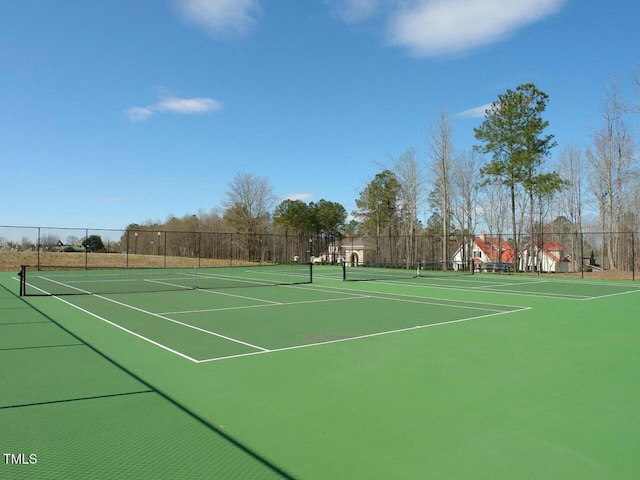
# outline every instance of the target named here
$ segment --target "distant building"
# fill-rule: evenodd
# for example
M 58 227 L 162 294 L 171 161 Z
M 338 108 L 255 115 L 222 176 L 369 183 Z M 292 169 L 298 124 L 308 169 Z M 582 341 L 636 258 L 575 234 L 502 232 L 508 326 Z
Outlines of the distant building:
M 531 245 L 527 246 L 520 255 L 519 268 L 524 271 L 531 271 L 550 272 L 565 273 L 569 271 L 570 260 L 564 254 L 565 247 L 561 244 L 553 241 L 543 242 L 542 247 L 539 243 L 534 243 L 531 249 Z
M 513 263 L 514 257 L 514 251 L 512 246 L 505 240 L 500 237 L 488 237 L 483 231 L 479 236 L 475 236 L 470 244 L 462 245 L 456 250 L 451 259 L 454 269 L 462 269 L 471 260 L 475 270 L 479 270 L 483 264 Z
M 328 264 L 326 263 L 335 264 L 342 264 L 344 260 L 342 256 L 341 249 L 338 245 L 328 245 L 326 252 L 320 255 L 311 257 L 311 263 L 316 264 Z
M 374 260 L 373 256 L 376 250 L 376 246 L 372 242 L 361 237 L 346 238 L 342 242 L 341 249 L 342 251 L 341 256 L 344 260 L 347 266 L 357 266 L 372 262 Z

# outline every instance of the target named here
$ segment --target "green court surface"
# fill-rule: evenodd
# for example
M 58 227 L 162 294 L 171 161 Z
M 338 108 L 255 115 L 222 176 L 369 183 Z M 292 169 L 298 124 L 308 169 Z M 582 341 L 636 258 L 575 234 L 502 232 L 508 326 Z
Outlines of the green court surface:
M 351 479 L 355 478 L 632 479 L 640 472 L 640 283 L 592 281 L 554 277 L 489 274 L 411 277 L 376 281 L 343 282 L 340 267 L 314 267 L 312 284 L 265 286 L 258 285 L 134 293 L 18 297 L 19 283 L 14 274 L 0 273 L 0 478 L 260 478 Z

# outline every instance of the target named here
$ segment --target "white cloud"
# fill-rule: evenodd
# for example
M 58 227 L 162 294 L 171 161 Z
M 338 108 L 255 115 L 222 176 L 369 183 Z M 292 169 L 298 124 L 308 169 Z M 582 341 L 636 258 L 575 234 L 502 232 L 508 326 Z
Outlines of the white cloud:
M 202 97 L 186 98 L 168 97 L 153 105 L 139 107 L 139 106 L 129 108 L 125 110 L 125 114 L 132 122 L 143 121 L 158 113 L 167 113 L 186 114 L 190 115 L 207 113 L 218 110 L 222 108 L 222 103 L 214 99 Z
M 184 114 L 196 114 L 205 113 L 219 109 L 223 106 L 219 101 L 209 98 L 198 97 L 185 99 L 172 97 L 159 102 L 156 107 L 158 111 L 163 111 Z
M 155 113 L 151 108 L 147 107 L 131 107 L 124 112 L 131 121 L 142 121 L 155 114 Z
M 173 0 L 177 10 L 183 18 L 215 35 L 232 36 L 243 35 L 253 28 L 256 21 L 255 16 L 259 13 L 260 8 L 257 0 Z
M 300 200 L 304 201 L 311 200 L 316 196 L 314 194 L 306 192 L 302 192 L 300 193 L 294 193 L 288 194 L 283 197 L 283 200 Z
M 344 21 L 350 23 L 358 23 L 369 19 L 375 15 L 378 11 L 380 6 L 380 0 L 326 0 L 335 14 Z
M 546 17 L 556 12 L 562 7 L 566 0 L 412 0 L 402 4 L 396 12 L 392 14 L 389 23 L 388 37 L 390 44 L 406 47 L 419 56 L 436 56 L 464 52 L 502 39 L 516 30 Z
M 469 109 L 463 111 L 455 114 L 454 116 L 458 118 L 484 118 L 487 110 L 491 108 L 492 104 L 485 104 Z

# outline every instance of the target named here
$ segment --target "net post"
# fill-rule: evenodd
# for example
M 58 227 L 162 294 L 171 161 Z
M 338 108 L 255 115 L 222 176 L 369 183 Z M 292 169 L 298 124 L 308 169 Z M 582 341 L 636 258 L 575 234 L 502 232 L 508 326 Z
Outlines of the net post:
M 197 271 L 198 267 L 194 267 L 193 284 L 193 288 L 194 290 L 197 289 Z
M 342 276 L 343 281 L 346 281 L 346 274 L 347 276 L 346 267 L 346 261 L 343 261 L 342 266 Z
M 309 264 L 309 275 L 310 273 L 309 279 L 309 283 L 313 283 L 313 264 L 311 261 Z
M 26 294 L 26 282 L 25 278 L 26 270 L 26 265 L 21 265 L 19 275 L 19 295 L 21 296 L 25 296 Z

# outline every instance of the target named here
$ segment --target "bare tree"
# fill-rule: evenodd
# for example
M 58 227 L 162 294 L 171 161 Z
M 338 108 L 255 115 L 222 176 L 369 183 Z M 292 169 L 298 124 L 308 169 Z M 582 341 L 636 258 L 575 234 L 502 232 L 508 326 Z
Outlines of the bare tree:
M 72 245 L 70 246 L 79 245 L 81 241 L 80 240 L 77 236 L 71 235 L 66 238 L 66 245 Z
M 482 162 L 479 155 L 476 151 L 472 150 L 461 154 L 454 157 L 452 165 L 453 206 L 452 211 L 456 223 L 463 234 L 463 242 L 466 237 L 467 244 L 464 245 L 464 253 L 472 251 L 473 232 L 475 232 L 480 206 L 480 191 L 481 175 L 480 170 Z M 463 255 L 465 262 L 472 260 Z
M 578 248 L 580 243 L 575 233 L 583 231 L 582 219 L 583 213 L 583 201 L 585 185 L 584 176 L 586 172 L 584 162 L 582 148 L 576 144 L 570 143 L 563 147 L 560 152 L 559 159 L 559 173 L 562 177 L 567 180 L 566 188 L 560 191 L 557 201 L 559 210 L 564 217 L 568 220 L 574 234 L 570 236 L 571 259 L 574 271 L 578 269 L 582 261 L 581 257 L 582 253 Z
M 625 198 L 628 192 L 636 163 L 634 156 L 636 145 L 625 117 L 625 106 L 623 101 L 619 96 L 617 83 L 615 77 L 605 90 L 605 98 L 601 113 L 604 123 L 601 129 L 593 133 L 593 147 L 586 150 L 587 157 L 594 171 L 591 180 L 591 189 L 598 202 L 603 230 L 607 232 L 603 241 L 608 259 L 610 268 L 616 269 L 618 264 L 617 253 L 617 238 L 616 233 L 619 229 L 620 223 L 625 207 Z
M 474 232 L 476 228 L 477 220 L 479 216 L 480 196 L 480 185 L 482 180 L 481 169 L 483 162 L 479 154 L 475 150 L 470 150 L 454 157 L 452 165 L 453 205 L 453 213 L 458 225 L 460 229 L 470 233 Z
M 225 210 L 224 219 L 240 232 L 253 233 L 261 233 L 265 232 L 271 213 L 276 201 L 271 184 L 267 178 L 259 177 L 246 173 L 237 173 L 228 187 L 227 198 L 224 204 Z
M 400 232 L 404 240 L 405 256 L 406 262 L 414 262 L 417 258 L 417 246 L 416 237 L 418 226 L 418 210 L 424 199 L 425 195 L 425 179 L 419 162 L 413 149 L 409 149 L 397 159 L 393 159 L 393 169 L 399 184 L 399 198 Z
M 640 93 L 640 66 L 637 66 L 634 71 L 633 76 L 634 74 L 634 82 L 637 88 L 639 95 Z M 629 111 L 632 113 L 640 113 L 640 100 L 633 102 L 629 105 Z
M 568 144 L 561 149 L 559 157 L 559 172 L 562 177 L 568 180 L 566 188 L 561 191 L 558 200 L 559 206 L 561 211 L 570 221 L 575 231 L 582 231 L 582 213 L 583 207 L 582 203 L 585 185 L 584 180 L 585 171 L 582 150 L 577 144 Z
M 453 134 L 447 111 L 443 107 L 433 124 L 428 127 L 425 141 L 429 160 L 427 167 L 432 177 L 431 181 L 433 188 L 431 197 L 434 201 L 441 217 L 442 223 L 443 261 L 448 261 L 450 257 L 449 246 L 450 229 L 452 213 L 451 209 L 453 189 L 452 182 L 452 165 L 455 151 L 453 141 Z
M 29 238 L 25 236 L 23 236 L 20 243 L 20 247 L 22 251 L 28 251 L 33 249 L 34 245 L 33 241 Z
M 52 234 L 45 234 L 40 237 L 40 248 L 46 250 L 51 251 L 60 243 L 60 239 L 58 235 Z
M 482 186 L 480 204 L 480 218 L 484 223 L 491 234 L 502 235 L 505 231 L 509 207 L 509 190 L 497 182 L 483 182 Z

